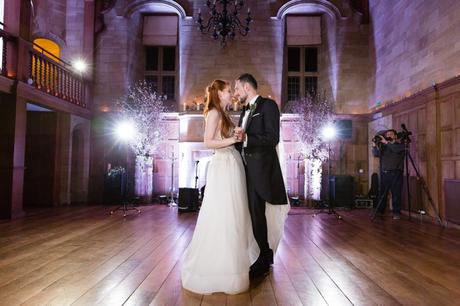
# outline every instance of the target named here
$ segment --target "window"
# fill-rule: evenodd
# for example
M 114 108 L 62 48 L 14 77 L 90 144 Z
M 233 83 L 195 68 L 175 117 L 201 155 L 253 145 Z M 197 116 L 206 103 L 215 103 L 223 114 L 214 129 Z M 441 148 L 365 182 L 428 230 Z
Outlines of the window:
M 60 48 L 58 44 L 51 40 L 44 38 L 37 38 L 33 40 L 34 45 L 32 47 L 40 53 L 41 53 L 45 56 L 57 62 L 61 61 L 60 60 Z
M 294 101 L 302 98 L 309 94 L 313 94 L 317 92 L 318 84 L 318 48 L 313 46 L 301 47 L 288 46 L 287 49 L 287 79 L 286 77 L 287 85 L 287 101 Z
M 168 101 L 176 101 L 177 65 L 176 46 L 145 46 L 145 79 L 153 88 L 157 92 L 166 96 Z

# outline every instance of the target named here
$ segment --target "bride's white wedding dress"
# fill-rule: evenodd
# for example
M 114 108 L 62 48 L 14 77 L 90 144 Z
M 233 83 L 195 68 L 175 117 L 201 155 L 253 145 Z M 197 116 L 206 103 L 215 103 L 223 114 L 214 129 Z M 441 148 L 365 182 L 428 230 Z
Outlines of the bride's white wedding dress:
M 249 267 L 257 259 L 259 252 L 257 244 L 253 236 L 251 221 L 249 212 L 244 168 L 241 156 L 234 146 L 224 148 L 216 149 L 208 168 L 207 180 L 204 197 L 197 221 L 195 231 L 189 247 L 185 253 L 182 268 L 182 284 L 185 289 L 201 294 L 210 294 L 216 292 L 235 294 L 249 290 Z M 281 237 L 289 205 L 273 205 L 267 204 L 266 212 L 270 247 L 275 251 Z

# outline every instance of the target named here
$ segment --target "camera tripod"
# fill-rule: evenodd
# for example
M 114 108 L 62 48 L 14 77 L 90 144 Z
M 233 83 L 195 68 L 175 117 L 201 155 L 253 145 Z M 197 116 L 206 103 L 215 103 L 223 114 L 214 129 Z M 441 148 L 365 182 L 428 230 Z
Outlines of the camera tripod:
M 409 161 L 415 171 L 417 180 L 421 182 L 421 186 L 427 197 L 432 209 L 436 214 L 436 218 L 442 227 L 443 224 L 430 193 L 427 185 L 424 179 L 421 175 L 410 153 L 409 147 L 411 140 L 409 136 L 413 134 L 407 130 L 405 124 L 400 124 L 403 130 L 402 137 L 401 137 L 404 144 L 404 153 L 401 159 L 398 164 L 398 168 L 400 168 L 402 162 L 404 162 L 404 170 L 406 174 L 406 189 L 407 193 L 408 205 L 409 219 L 411 219 L 411 201 L 410 184 Z M 396 175 L 392 181 L 390 185 L 388 185 L 384 192 L 379 194 L 379 200 L 377 205 L 373 212 L 371 218 L 373 222 L 376 217 L 377 211 L 379 211 L 386 201 L 389 190 L 393 187 L 396 181 L 397 177 Z M 382 166 L 380 161 L 380 163 L 380 169 Z

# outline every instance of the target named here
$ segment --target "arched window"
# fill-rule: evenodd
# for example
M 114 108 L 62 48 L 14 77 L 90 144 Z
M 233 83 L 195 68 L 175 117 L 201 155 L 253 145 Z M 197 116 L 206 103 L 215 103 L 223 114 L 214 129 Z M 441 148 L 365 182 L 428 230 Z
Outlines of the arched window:
M 332 0 L 291 0 L 282 5 L 276 15 L 277 19 L 284 20 L 285 30 L 285 62 L 287 67 L 283 76 L 285 86 L 284 96 L 287 101 L 296 100 L 312 92 L 325 90 L 330 88 L 331 94 L 334 100 L 337 94 L 337 65 L 332 63 L 338 63 L 338 56 L 335 49 L 337 30 L 337 23 L 347 18 L 343 10 L 336 6 Z
M 168 107 L 177 108 L 180 100 L 179 77 L 180 66 L 178 42 L 180 22 L 186 18 L 187 14 L 183 7 L 177 1 L 169 0 L 136 0 L 134 1 L 124 1 L 127 3 L 123 10 L 123 16 L 129 18 L 136 13 L 141 13 L 143 18 L 142 37 L 145 52 L 145 79 L 158 92 L 167 96 L 167 101 Z
M 318 76 L 318 51 L 321 45 L 321 16 L 292 16 L 290 15 L 286 17 L 286 37 L 287 61 L 286 77 L 287 101 L 294 101 L 317 92 Z
M 38 38 L 33 41 L 34 45 L 34 49 L 41 53 L 45 56 L 52 59 L 57 62 L 59 62 L 60 56 L 60 49 L 59 45 L 52 41 L 48 39 L 44 38 Z
M 176 102 L 178 75 L 178 59 L 177 44 L 178 20 L 177 16 L 170 16 L 152 15 L 150 16 L 144 16 L 143 35 L 143 43 L 145 47 L 145 80 L 152 85 L 154 90 L 167 96 L 168 101 Z

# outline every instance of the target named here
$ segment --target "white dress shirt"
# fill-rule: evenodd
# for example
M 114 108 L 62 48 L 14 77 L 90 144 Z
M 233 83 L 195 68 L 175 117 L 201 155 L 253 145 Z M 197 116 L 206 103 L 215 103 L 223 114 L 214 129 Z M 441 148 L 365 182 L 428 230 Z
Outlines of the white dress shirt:
M 249 109 L 246 110 L 244 116 L 242 120 L 242 124 L 241 127 L 244 128 L 245 128 L 246 123 L 249 118 L 250 111 L 252 104 L 253 106 L 255 102 L 259 96 L 260 95 L 256 95 L 256 96 L 252 98 L 249 102 Z M 247 135 L 243 144 L 243 147 L 247 147 L 247 142 L 248 140 Z

